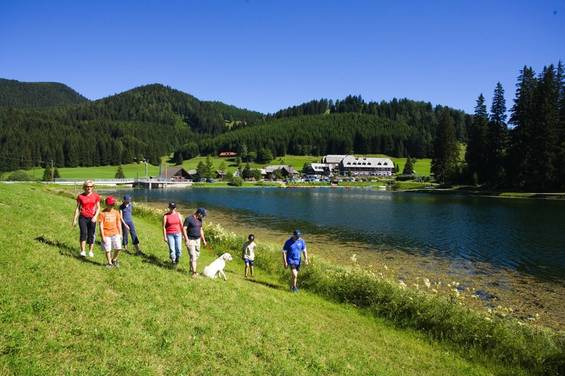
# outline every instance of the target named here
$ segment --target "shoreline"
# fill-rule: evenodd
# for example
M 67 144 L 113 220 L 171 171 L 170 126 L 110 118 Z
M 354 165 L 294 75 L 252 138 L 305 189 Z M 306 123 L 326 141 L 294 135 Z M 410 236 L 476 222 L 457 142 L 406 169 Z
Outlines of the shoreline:
M 338 238 L 325 233 L 305 234 L 310 256 L 347 268 L 371 271 L 381 277 L 406 288 L 434 295 L 445 296 L 457 303 L 483 313 L 504 317 L 511 317 L 526 322 L 560 331 L 565 331 L 565 312 L 560 308 L 565 298 L 565 283 L 543 280 L 514 270 L 493 267 L 491 264 L 450 259 L 431 254 L 426 255 L 408 252 L 403 250 L 376 246 L 368 243 L 357 241 L 340 242 Z M 281 246 L 289 236 L 288 232 L 260 221 L 249 220 L 252 215 L 228 209 L 212 208 L 206 225 L 219 224 L 228 231 L 244 237 L 251 233 L 255 234 L 257 242 Z M 176 203 L 183 214 L 190 213 L 193 208 L 190 203 Z M 147 201 L 145 205 L 162 210 L 165 202 Z

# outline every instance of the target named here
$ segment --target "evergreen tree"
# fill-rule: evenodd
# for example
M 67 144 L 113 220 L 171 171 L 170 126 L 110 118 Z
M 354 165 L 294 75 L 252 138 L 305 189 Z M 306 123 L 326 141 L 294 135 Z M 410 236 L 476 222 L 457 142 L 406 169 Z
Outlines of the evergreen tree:
M 560 190 L 565 189 L 565 68 L 560 60 L 558 64 L 557 73 L 557 80 L 559 95 L 559 113 L 558 136 L 558 186 Z
M 122 165 L 119 165 L 115 174 L 115 178 L 118 179 L 124 179 L 125 177 L 125 175 L 123 171 Z
M 54 179 L 53 172 L 53 171 L 50 166 L 49 166 L 44 169 L 42 180 L 43 181 L 51 181 Z
M 272 151 L 266 148 L 260 148 L 257 154 L 257 162 L 262 163 L 268 163 L 272 161 L 273 157 Z
M 54 179 L 58 179 L 61 178 L 59 171 L 57 167 L 56 168 L 55 166 L 53 175 Z
M 454 123 L 447 109 L 443 109 L 440 113 L 439 118 L 439 122 L 434 143 L 434 153 L 432 161 L 431 170 L 438 182 L 444 183 L 453 177 L 454 172 L 456 171 L 458 150 Z
M 206 178 L 210 178 L 214 177 L 215 171 L 214 167 L 213 162 L 210 156 L 208 155 L 206 158 L 206 167 L 208 174 L 207 172 Z
M 408 156 L 405 164 L 403 170 L 402 174 L 405 175 L 411 175 L 415 174 L 414 165 L 414 161 Z
M 534 164 L 536 151 L 532 146 L 531 139 L 535 130 L 534 118 L 535 110 L 535 105 L 534 98 L 537 82 L 534 71 L 531 67 L 524 66 L 519 75 L 517 84 L 516 95 L 510 119 L 510 123 L 515 126 L 510 133 L 510 141 L 507 167 L 509 174 L 508 180 L 511 186 L 519 188 L 523 188 L 531 184 L 529 176 L 531 171 L 539 167 Z
M 504 94 L 504 90 L 500 82 L 498 82 L 494 91 L 489 124 L 487 146 L 487 182 L 492 186 L 499 186 L 504 183 L 505 175 L 505 163 L 507 144 L 507 126 L 505 122 L 507 117 L 506 112 L 506 108 Z
M 246 143 L 242 144 L 239 151 L 239 155 L 242 160 L 242 161 L 249 162 L 250 162 L 248 159 L 248 149 Z
M 543 191 L 555 188 L 557 181 L 557 171 L 558 167 L 557 163 L 558 151 L 559 107 L 559 95 L 557 82 L 557 77 L 554 66 L 551 65 L 544 68 L 538 80 L 538 84 L 534 95 L 535 109 L 534 120 L 533 124 L 535 125 L 531 137 L 531 144 L 534 151 L 532 165 L 536 168 L 529 172 L 529 181 L 528 186 L 534 189 Z
M 199 178 L 206 178 L 209 176 L 210 172 L 208 168 L 204 162 L 203 161 L 199 161 L 196 170 L 197 170 L 197 174 Z
M 477 100 L 471 125 L 468 134 L 468 143 L 466 151 L 465 158 L 468 168 L 469 175 L 477 178 L 473 180 L 480 182 L 484 182 L 486 173 L 488 167 L 486 161 L 488 122 L 488 115 L 484 97 L 481 93 Z
M 244 179 L 248 179 L 252 178 L 252 174 L 251 169 L 249 163 L 247 163 L 241 173 L 241 177 Z

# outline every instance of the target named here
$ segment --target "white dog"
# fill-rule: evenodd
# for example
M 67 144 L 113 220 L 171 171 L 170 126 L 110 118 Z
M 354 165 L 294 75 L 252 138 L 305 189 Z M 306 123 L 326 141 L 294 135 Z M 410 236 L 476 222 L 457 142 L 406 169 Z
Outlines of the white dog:
M 204 276 L 214 279 L 218 274 L 225 280 L 227 280 L 226 276 L 224 272 L 226 261 L 231 261 L 232 257 L 229 253 L 225 253 L 215 260 L 209 265 L 204 268 L 203 273 Z

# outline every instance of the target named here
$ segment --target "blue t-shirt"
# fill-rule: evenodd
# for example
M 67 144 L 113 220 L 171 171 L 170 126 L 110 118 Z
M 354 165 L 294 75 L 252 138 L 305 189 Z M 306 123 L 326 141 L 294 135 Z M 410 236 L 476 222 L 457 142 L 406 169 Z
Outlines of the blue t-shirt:
M 127 204 L 123 204 L 123 202 L 120 206 L 120 210 L 122 211 L 122 217 L 124 221 L 128 222 L 132 222 L 132 211 L 133 207 L 131 203 Z
M 190 215 L 185 219 L 184 223 L 184 227 L 188 228 L 187 229 L 187 234 L 190 240 L 191 239 L 199 239 L 201 236 L 201 230 L 203 222 L 195 217 L 194 215 Z
M 301 259 L 301 253 L 306 249 L 306 245 L 304 240 L 300 238 L 295 240 L 291 237 L 284 244 L 283 248 L 286 252 L 287 263 L 300 263 Z

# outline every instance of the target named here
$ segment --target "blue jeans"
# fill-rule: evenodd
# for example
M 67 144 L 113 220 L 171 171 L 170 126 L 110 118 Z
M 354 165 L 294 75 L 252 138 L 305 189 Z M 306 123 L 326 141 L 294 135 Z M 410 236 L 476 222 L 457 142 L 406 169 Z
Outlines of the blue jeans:
M 129 227 L 129 231 L 122 223 L 122 230 L 123 236 L 122 240 L 124 246 L 128 245 L 128 234 L 131 234 L 132 242 L 135 245 L 139 244 L 139 240 L 137 234 L 134 223 L 132 222 L 126 221 L 126 223 Z
M 182 246 L 181 243 L 182 236 L 181 233 L 177 233 L 173 234 L 167 234 L 167 238 L 170 254 L 170 258 L 173 263 L 175 263 L 179 262 L 179 259 L 181 255 Z

